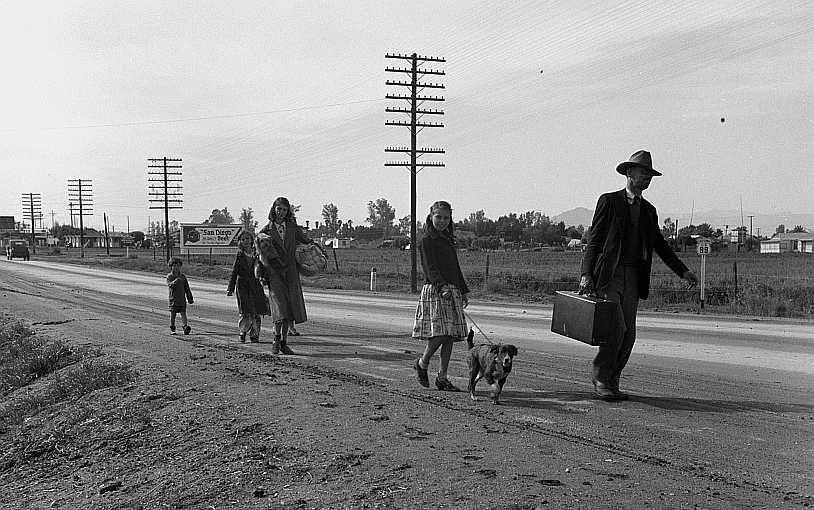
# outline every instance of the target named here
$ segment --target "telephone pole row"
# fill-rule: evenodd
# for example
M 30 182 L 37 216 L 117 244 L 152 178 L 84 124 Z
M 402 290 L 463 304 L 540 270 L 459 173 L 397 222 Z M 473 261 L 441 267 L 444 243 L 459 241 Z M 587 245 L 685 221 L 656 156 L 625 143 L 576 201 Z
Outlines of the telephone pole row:
M 92 180 L 88 179 L 68 179 L 68 194 L 69 206 L 71 210 L 71 217 L 77 215 L 79 219 L 80 239 L 80 257 L 84 259 L 84 216 L 93 216 L 93 209 Z
M 421 95 L 424 89 L 445 89 L 443 84 L 418 81 L 427 76 L 445 76 L 444 70 L 424 69 L 421 66 L 428 62 L 445 63 L 445 58 L 422 56 L 412 53 L 411 55 L 395 54 L 386 54 L 385 58 L 405 61 L 409 67 L 386 67 L 385 72 L 408 74 L 409 81 L 387 80 L 385 85 L 408 88 L 409 93 L 386 94 L 386 99 L 407 101 L 408 107 L 386 107 L 384 112 L 388 113 L 409 115 L 409 120 L 385 120 L 385 126 L 397 126 L 410 128 L 410 147 L 398 146 L 386 147 L 384 152 L 409 154 L 409 161 L 387 161 L 385 167 L 402 166 L 407 168 L 411 175 L 411 231 L 410 236 L 411 250 L 411 267 L 410 292 L 417 293 L 416 197 L 416 177 L 418 172 L 425 167 L 445 167 L 443 163 L 435 161 L 420 162 L 419 158 L 427 154 L 445 154 L 444 148 L 417 148 L 417 134 L 425 128 L 443 128 L 443 122 L 423 121 L 423 116 L 444 116 L 443 110 L 421 107 L 426 102 L 443 102 L 444 98 L 440 96 Z
M 171 257 L 171 243 L 169 221 L 169 209 L 181 209 L 182 198 L 182 172 L 176 170 L 182 169 L 182 159 L 164 158 L 148 158 L 148 168 L 157 170 L 148 170 L 148 176 L 149 188 L 148 193 L 149 209 L 163 209 L 165 218 L 165 235 L 166 257 L 167 262 Z
M 35 219 L 40 218 L 42 214 L 41 209 L 41 194 L 37 193 L 22 193 L 22 206 L 23 218 L 24 220 L 28 219 L 31 223 L 31 245 L 33 254 L 36 254 L 35 223 L 34 225 Z

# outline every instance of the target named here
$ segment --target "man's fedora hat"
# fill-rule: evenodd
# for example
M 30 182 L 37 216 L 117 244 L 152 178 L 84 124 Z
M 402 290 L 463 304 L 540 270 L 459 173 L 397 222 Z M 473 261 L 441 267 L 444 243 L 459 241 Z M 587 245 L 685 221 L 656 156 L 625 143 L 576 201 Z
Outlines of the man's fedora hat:
M 651 155 L 648 151 L 640 150 L 631 155 L 629 161 L 620 163 L 616 168 L 617 172 L 623 175 L 627 175 L 627 170 L 632 167 L 639 167 L 644 169 L 654 176 L 659 176 L 663 175 L 652 167 L 652 162 Z

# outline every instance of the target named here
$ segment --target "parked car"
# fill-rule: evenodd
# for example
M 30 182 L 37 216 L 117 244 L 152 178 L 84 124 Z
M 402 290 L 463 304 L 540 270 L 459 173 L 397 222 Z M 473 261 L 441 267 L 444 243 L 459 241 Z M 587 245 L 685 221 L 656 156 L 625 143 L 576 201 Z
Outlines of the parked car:
M 30 253 L 28 243 L 24 240 L 15 239 L 10 241 L 6 251 L 7 256 L 7 260 L 11 260 L 16 257 L 17 258 L 22 258 L 27 261 L 30 259 Z

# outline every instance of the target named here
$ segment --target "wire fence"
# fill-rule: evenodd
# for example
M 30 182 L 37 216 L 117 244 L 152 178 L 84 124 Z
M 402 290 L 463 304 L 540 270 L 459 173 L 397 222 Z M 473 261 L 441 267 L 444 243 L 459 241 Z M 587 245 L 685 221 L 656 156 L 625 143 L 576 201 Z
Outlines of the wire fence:
M 782 254 L 714 254 L 707 257 L 705 307 L 714 312 L 763 316 L 794 317 L 808 317 L 814 315 L 814 256 L 810 254 L 790 253 Z M 470 289 L 484 295 L 505 296 L 528 301 L 549 302 L 557 290 L 577 290 L 579 281 L 581 252 L 553 251 L 530 252 L 508 251 L 459 251 L 459 261 Z M 339 249 L 328 251 L 329 264 L 327 274 L 305 279 L 307 285 L 336 288 L 367 289 L 371 271 L 375 268 L 379 290 L 408 291 L 410 286 L 411 264 L 410 252 L 392 249 Z M 699 289 L 687 290 L 679 278 L 656 257 L 651 276 L 650 297 L 639 305 L 643 308 L 697 310 L 701 307 Z M 185 254 L 176 249 L 173 254 L 191 265 L 214 266 L 201 274 L 216 275 L 224 273 L 234 261 L 234 254 Z M 164 250 L 131 250 L 131 257 L 153 259 L 158 264 L 163 264 Z M 700 258 L 693 253 L 681 253 L 680 256 L 691 270 L 700 276 Z M 85 257 L 107 257 L 106 249 L 85 249 Z M 124 249 L 110 249 L 110 257 L 124 257 L 129 252 Z M 424 279 L 419 259 L 416 266 L 419 287 Z M 72 256 L 79 253 L 73 248 L 68 254 Z

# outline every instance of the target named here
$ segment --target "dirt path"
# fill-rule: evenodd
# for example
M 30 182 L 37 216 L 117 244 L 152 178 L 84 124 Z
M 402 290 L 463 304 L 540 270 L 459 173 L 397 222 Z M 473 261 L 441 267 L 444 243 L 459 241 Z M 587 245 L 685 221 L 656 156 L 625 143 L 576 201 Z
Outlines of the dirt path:
M 268 344 L 241 345 L 234 342 L 233 310 L 220 309 L 222 302 L 199 286 L 191 336 L 168 336 L 164 302 L 130 283 L 91 289 L 62 280 L 25 277 L 0 265 L 2 310 L 26 318 L 42 333 L 101 348 L 107 358 L 123 361 L 140 371 L 139 380 L 123 389 L 97 391 L 76 404 L 58 406 L 27 421 L 20 431 L 0 432 L 0 446 L 28 440 L 30 456 L 0 474 L 0 504 L 5 508 L 767 508 L 811 505 L 814 408 L 810 394 L 811 378 L 806 372 L 760 368 L 757 385 L 730 363 L 677 366 L 672 356 L 647 355 L 629 383 L 641 394 L 630 403 L 611 405 L 592 400 L 582 374 L 590 353 L 567 348 L 523 351 L 522 366 L 508 383 L 504 407 L 470 402 L 465 395 L 418 389 L 408 363 L 415 357 L 415 344 L 396 328 L 358 321 L 322 320 L 314 303 L 315 318 L 291 344 L 307 356 L 281 357 L 269 355 Z M 454 374 L 462 374 L 460 351 L 454 363 Z M 761 381 L 782 380 L 782 390 Z M 809 346 L 789 350 L 806 356 Z

